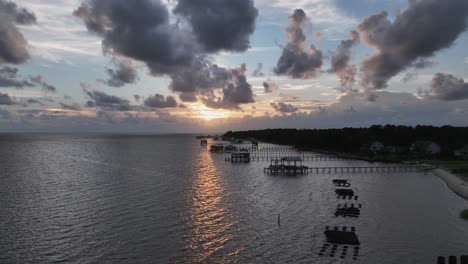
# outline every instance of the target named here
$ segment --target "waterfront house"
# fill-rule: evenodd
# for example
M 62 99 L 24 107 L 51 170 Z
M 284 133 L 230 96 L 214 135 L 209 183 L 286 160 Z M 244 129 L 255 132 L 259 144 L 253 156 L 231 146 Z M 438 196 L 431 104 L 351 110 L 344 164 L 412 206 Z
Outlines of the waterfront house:
M 441 148 L 437 143 L 429 141 L 415 141 L 410 147 L 410 151 L 415 154 L 430 155 L 435 155 L 440 154 L 441 150 Z
M 373 142 L 370 146 L 369 149 L 371 153 L 376 154 L 382 152 L 385 148 L 384 144 L 378 141 Z
M 454 155 L 456 158 L 464 159 L 468 159 L 468 145 L 466 145 L 462 148 L 457 150 L 455 150 Z

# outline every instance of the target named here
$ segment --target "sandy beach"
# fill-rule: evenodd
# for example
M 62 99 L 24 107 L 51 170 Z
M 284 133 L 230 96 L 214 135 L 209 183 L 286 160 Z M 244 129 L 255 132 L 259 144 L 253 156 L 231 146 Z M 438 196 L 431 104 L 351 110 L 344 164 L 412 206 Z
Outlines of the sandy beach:
M 436 169 L 432 171 L 435 175 L 444 181 L 450 190 L 451 190 L 460 196 L 468 200 L 468 182 L 465 181 L 459 177 L 443 169 Z

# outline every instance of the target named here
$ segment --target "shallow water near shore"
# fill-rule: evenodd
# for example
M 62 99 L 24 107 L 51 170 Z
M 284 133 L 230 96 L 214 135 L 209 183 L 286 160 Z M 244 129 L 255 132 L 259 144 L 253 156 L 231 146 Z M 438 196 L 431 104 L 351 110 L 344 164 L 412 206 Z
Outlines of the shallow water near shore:
M 0 263 L 198 263 L 202 262 L 279 263 L 436 263 L 436 256 L 461 255 L 468 254 L 468 222 L 458 217 L 461 210 L 468 208 L 468 202 L 453 193 L 435 175 L 419 173 L 313 174 L 296 177 L 267 176 L 262 170 L 268 163 L 233 164 L 225 162 L 223 154 L 209 154 L 192 135 L 119 135 L 0 135 Z M 323 232 L 326 226 L 354 226 L 361 242 L 358 260 L 334 258 L 317 255 L 325 239 Z M 360 200 L 352 202 L 362 204 L 361 216 L 355 219 L 334 217 L 337 204 L 347 202 L 336 198 L 332 178 L 349 179 Z M 366 161 L 332 161 L 304 162 L 310 166 L 327 166 L 368 165 Z M 278 213 L 282 224 L 278 226 Z

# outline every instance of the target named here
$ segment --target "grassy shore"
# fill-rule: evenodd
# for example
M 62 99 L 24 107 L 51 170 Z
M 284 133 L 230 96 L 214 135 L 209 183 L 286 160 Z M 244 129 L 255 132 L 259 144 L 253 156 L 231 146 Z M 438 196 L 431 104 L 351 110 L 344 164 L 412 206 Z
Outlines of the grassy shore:
M 452 173 L 455 174 L 468 181 L 468 161 L 464 160 L 429 160 L 431 161 L 427 161 L 427 163 L 446 169 Z

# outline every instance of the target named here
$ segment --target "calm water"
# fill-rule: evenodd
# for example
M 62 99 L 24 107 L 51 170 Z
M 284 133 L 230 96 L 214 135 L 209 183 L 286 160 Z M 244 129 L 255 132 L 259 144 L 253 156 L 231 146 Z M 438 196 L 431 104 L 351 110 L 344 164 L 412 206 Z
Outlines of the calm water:
M 266 176 L 263 172 L 264 163 L 238 164 L 225 163 L 223 155 L 212 155 L 203 150 L 193 136 L 146 136 L 0 135 L 0 263 L 50 263 L 57 262 L 80 263 L 290 263 L 434 263 L 437 255 L 460 255 L 468 253 L 468 223 L 457 217 L 460 211 L 468 207 L 468 203 L 446 189 L 445 185 L 433 175 L 415 174 L 311 175 L 295 178 Z M 316 256 L 324 240 L 323 230 L 326 225 L 355 226 L 361 242 L 361 257 L 356 261 Z M 333 216 L 337 203 L 343 203 L 334 196 L 333 178 L 349 178 L 363 205 L 360 219 L 338 218 Z M 325 166 L 364 163 L 359 161 L 317 162 Z M 277 222 L 277 214 L 281 213 L 281 227 Z

